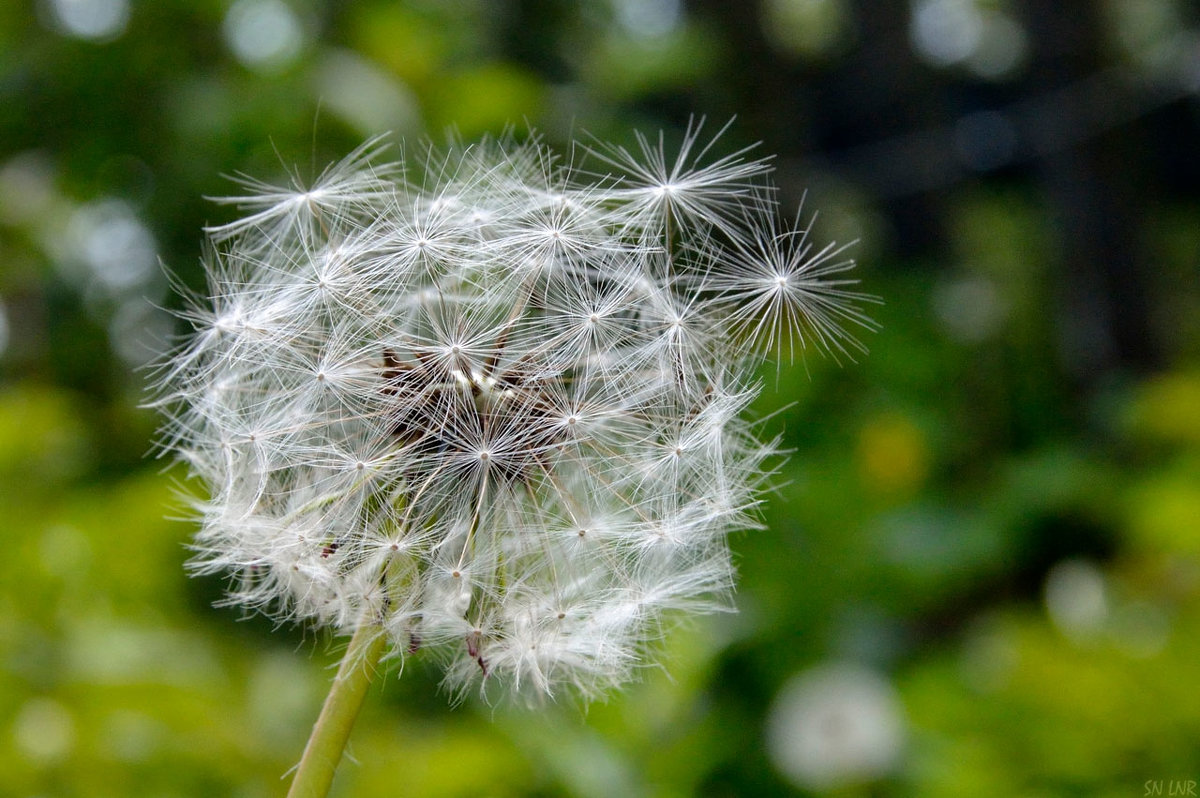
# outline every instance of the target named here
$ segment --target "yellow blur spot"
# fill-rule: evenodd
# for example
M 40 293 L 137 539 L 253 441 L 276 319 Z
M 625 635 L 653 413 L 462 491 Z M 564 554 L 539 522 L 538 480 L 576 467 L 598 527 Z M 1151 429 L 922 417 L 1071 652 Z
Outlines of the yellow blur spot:
M 1196 533 L 1200 525 L 1200 473 L 1186 467 L 1148 478 L 1131 492 L 1128 510 L 1128 522 L 1133 541 L 1154 551 L 1163 551 L 1195 556 L 1200 554 L 1200 536 Z
M 450 47 L 447 32 L 439 27 L 434 19 L 407 9 L 398 4 L 387 5 L 359 6 L 360 14 L 352 24 L 351 40 L 357 51 L 373 61 L 383 65 L 405 82 L 411 84 L 422 84 L 435 79 L 449 54 Z
M 1158 441 L 1176 442 L 1193 445 L 1200 445 L 1200 373 L 1176 373 L 1161 375 L 1149 380 L 1142 385 L 1130 409 L 1129 423 L 1134 433 L 1143 438 Z
M 924 434 L 909 418 L 896 414 L 886 414 L 870 420 L 860 432 L 857 452 L 860 476 L 865 487 L 872 492 L 894 498 L 905 498 L 919 490 L 928 475 L 929 465 L 929 450 Z
M 514 64 L 494 62 L 468 68 L 461 72 L 445 74 L 435 85 L 431 85 L 425 98 L 431 127 L 452 126 L 465 138 L 471 138 L 485 133 L 498 131 L 520 119 L 537 117 L 542 111 L 544 88 L 530 72 Z

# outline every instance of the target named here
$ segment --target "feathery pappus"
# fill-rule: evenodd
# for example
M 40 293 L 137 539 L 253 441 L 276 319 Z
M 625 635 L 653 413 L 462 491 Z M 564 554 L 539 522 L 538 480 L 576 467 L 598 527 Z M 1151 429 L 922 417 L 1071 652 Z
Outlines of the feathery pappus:
M 756 524 L 756 507 L 776 448 L 745 415 L 760 387 L 754 375 L 765 357 L 798 345 L 845 357 L 862 348 L 852 331 L 872 328 L 842 246 L 814 247 L 806 230 L 781 224 L 768 162 L 742 151 L 718 158 L 693 124 L 673 158 L 659 140 L 640 137 L 634 150 L 591 143 L 577 160 L 561 161 L 539 140 L 492 139 L 392 163 L 379 139 L 362 146 L 307 187 L 244 182 L 241 219 L 209 230 L 208 291 L 184 312 L 195 330 L 159 367 L 157 401 L 165 416 L 160 443 L 206 486 L 192 568 L 230 576 L 229 603 L 351 634 L 363 623 L 376 623 L 394 657 L 429 651 L 445 662 L 446 684 L 455 693 L 478 684 L 536 697 L 570 686 L 588 699 L 631 677 L 670 611 L 704 612 L 726 607 L 733 580 L 727 533 Z

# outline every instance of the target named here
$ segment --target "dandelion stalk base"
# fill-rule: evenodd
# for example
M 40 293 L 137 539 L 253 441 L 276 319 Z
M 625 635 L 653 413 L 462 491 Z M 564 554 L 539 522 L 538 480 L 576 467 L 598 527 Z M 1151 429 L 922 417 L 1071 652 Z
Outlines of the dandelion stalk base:
M 376 623 L 363 623 L 358 628 L 348 646 L 323 707 L 306 746 L 288 794 L 288 798 L 325 798 L 331 786 L 336 770 L 385 646 L 386 637 Z

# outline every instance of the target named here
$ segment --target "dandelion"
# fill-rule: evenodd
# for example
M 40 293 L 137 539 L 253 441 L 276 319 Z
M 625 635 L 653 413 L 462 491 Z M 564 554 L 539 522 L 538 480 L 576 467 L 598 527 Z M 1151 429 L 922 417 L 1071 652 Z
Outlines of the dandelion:
M 751 526 L 776 442 L 763 440 L 743 412 L 757 394 L 756 367 L 795 330 L 836 354 L 859 348 L 849 327 L 871 328 L 833 247 L 812 252 L 805 233 L 779 232 L 768 164 L 738 153 L 708 162 L 695 124 L 677 158 L 642 138 L 639 154 L 598 145 L 587 152 L 610 176 L 558 161 L 542 143 L 505 138 L 428 152 L 407 163 L 383 163 L 380 142 L 369 142 L 307 187 L 243 182 L 248 194 L 228 200 L 249 211 L 240 221 L 209 229 L 208 290 L 185 314 L 196 330 L 162 365 L 158 402 L 166 417 L 161 441 L 206 487 L 192 568 L 229 577 L 228 602 L 353 637 L 293 789 L 330 778 L 376 659 L 428 655 L 442 661 L 448 691 L 547 697 L 566 691 L 590 699 L 632 677 L 671 613 L 726 609 L 733 578 L 726 533 Z M 310 776 L 309 765 L 327 759 L 325 775 Z
M 816 792 L 864 785 L 887 775 L 894 769 L 903 749 L 906 727 L 903 709 L 895 690 L 888 681 L 868 668 L 848 663 L 826 663 L 794 676 L 775 699 L 769 715 L 766 729 L 767 753 L 777 769 L 798 787 Z

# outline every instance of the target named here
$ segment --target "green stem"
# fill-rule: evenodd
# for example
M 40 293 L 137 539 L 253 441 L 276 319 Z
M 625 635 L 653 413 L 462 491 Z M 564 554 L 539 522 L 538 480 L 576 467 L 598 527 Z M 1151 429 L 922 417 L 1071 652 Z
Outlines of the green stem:
M 360 623 L 349 643 L 319 717 L 310 736 L 288 793 L 288 798 L 326 798 L 339 762 L 385 646 L 385 635 L 377 623 Z

